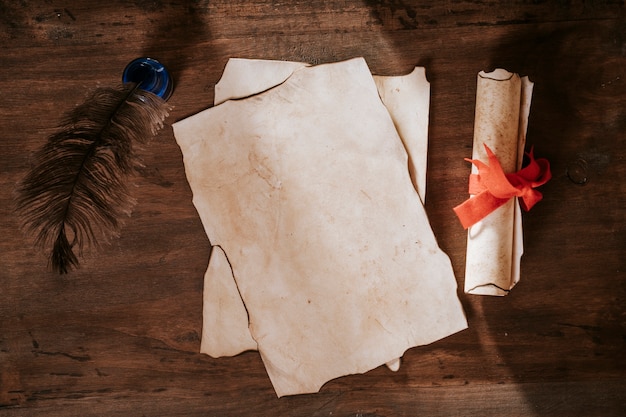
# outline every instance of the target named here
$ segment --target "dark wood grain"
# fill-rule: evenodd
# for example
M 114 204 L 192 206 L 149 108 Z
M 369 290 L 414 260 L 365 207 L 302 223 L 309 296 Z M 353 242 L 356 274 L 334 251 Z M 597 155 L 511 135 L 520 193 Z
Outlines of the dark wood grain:
M 2 0 L 0 4 L 0 335 L 0 416 L 230 416 L 253 415 L 314 416 L 544 416 L 622 416 L 626 411 L 626 25 L 623 1 L 389 1 L 151 0 L 96 2 L 84 0 L 48 1 Z M 462 289 L 466 235 L 450 209 L 465 199 L 468 164 L 462 160 L 471 154 L 476 73 L 500 67 L 529 76 L 535 85 L 528 136 L 537 154 L 551 160 L 554 179 L 542 188 L 544 200 L 524 216 L 525 247 L 520 284 L 505 298 L 459 295 L 468 315 L 469 329 L 438 342 L 408 351 L 397 374 L 381 367 L 363 375 L 348 376 L 327 383 L 318 394 L 277 399 L 257 352 L 216 360 L 199 353 L 202 281 L 210 246 L 191 201 L 180 152 L 169 124 L 210 106 L 215 85 L 229 57 L 261 58 L 325 63 L 363 55 L 375 74 L 401 74 L 424 65 L 432 87 L 427 211 L 440 244 L 450 257 Z M 82 102 L 92 88 L 117 84 L 126 62 L 146 54 L 168 64 L 177 82 L 168 125 L 142 154 L 146 165 L 134 182 L 138 205 L 117 240 L 84 260 L 81 269 L 64 277 L 46 271 L 46 260 L 20 232 L 12 207 L 14 186 L 29 168 L 33 154 L 57 125 L 62 114 Z

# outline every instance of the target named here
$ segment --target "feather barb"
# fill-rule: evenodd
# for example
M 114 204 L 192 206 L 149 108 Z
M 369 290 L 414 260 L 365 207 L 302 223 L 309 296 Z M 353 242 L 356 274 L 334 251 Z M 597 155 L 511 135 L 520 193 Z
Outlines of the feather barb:
M 35 245 L 49 252 L 49 264 L 53 271 L 63 274 L 79 266 L 78 258 L 88 247 L 96 248 L 118 235 L 124 218 L 129 216 L 136 201 L 128 191 L 127 181 L 141 165 L 137 153 L 137 145 L 143 145 L 162 128 L 170 107 L 164 100 L 151 93 L 138 89 L 134 83 L 118 88 L 99 88 L 82 104 L 69 113 L 59 128 L 35 155 L 31 168 L 17 188 L 16 208 L 21 218 L 24 231 L 34 239 Z

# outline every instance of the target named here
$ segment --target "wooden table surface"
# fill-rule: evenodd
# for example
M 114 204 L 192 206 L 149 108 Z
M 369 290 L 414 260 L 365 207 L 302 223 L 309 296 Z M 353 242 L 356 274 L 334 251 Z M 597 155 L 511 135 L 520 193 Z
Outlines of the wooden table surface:
M 623 1 L 516 1 L 290 0 L 149 0 L 94 2 L 86 0 L 1 0 L 0 13 L 0 415 L 5 416 L 464 416 L 626 416 L 626 214 L 626 22 Z M 501 67 L 528 76 L 535 84 L 528 135 L 537 155 L 550 159 L 554 178 L 541 189 L 545 199 L 524 216 L 525 252 L 522 262 L 522 280 L 506 298 L 460 295 L 470 328 L 433 344 L 409 350 L 396 374 L 383 367 L 330 381 L 316 394 L 277 398 L 256 351 L 218 360 L 199 353 L 203 281 L 210 245 L 192 203 L 181 155 L 170 124 L 211 106 L 216 83 L 229 57 L 257 58 L 325 63 L 364 56 L 374 74 L 399 75 L 424 65 L 431 87 L 427 212 L 441 247 L 450 255 L 460 289 L 464 280 L 465 233 L 451 209 L 465 199 L 469 165 L 462 158 L 471 156 L 477 72 Z M 21 233 L 13 209 L 14 187 L 30 167 L 34 153 L 55 130 L 63 114 L 82 102 L 95 87 L 118 85 L 123 67 L 134 58 L 147 55 L 163 61 L 177 81 L 167 125 L 142 153 L 146 165 L 134 180 L 133 194 L 139 200 L 120 237 L 96 253 L 87 254 L 80 269 L 62 277 L 47 270 L 46 260 Z

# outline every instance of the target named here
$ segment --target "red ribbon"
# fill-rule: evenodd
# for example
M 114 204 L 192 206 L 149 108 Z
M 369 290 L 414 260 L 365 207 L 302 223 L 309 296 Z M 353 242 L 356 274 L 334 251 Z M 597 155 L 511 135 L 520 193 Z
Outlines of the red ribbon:
M 527 154 L 530 160 L 529 165 L 514 173 L 505 174 L 498 159 L 488 146 L 484 145 L 488 156 L 489 166 L 478 160 L 464 159 L 478 167 L 479 174 L 470 174 L 469 181 L 469 193 L 475 195 L 453 209 L 466 230 L 473 225 L 504 204 L 512 197 L 519 197 L 522 208 L 527 211 L 542 199 L 542 194 L 534 188 L 544 184 L 551 179 L 549 161 L 543 158 L 535 159 L 532 148 Z

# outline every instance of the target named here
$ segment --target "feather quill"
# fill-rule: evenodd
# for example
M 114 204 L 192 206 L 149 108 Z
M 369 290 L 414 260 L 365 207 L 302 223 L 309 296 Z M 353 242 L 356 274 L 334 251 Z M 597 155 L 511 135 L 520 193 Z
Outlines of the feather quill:
M 161 129 L 170 109 L 165 100 L 149 92 L 140 90 L 136 84 L 130 83 L 118 88 L 97 88 L 90 98 L 67 114 L 58 131 L 49 137 L 47 142 L 35 155 L 31 169 L 18 186 L 16 204 L 25 232 L 33 237 L 36 245 L 49 253 L 49 266 L 56 272 L 64 274 L 79 266 L 78 259 L 86 248 L 96 248 L 118 236 L 123 222 L 122 218 L 130 215 L 135 202 L 127 186 L 127 180 L 141 165 L 137 152 L 137 145 L 143 145 Z

